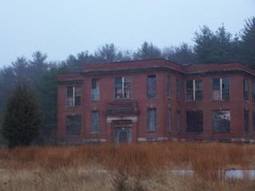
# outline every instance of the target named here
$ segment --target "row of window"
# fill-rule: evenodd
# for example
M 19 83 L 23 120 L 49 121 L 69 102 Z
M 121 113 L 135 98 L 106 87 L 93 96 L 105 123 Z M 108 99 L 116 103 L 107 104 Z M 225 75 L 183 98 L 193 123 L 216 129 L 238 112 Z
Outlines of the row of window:
M 79 135 L 82 127 L 81 115 L 77 114 L 78 115 L 68 115 L 66 118 L 66 131 L 68 135 Z M 148 109 L 147 116 L 148 131 L 155 131 L 157 122 L 156 119 L 156 113 L 157 113 L 155 108 L 151 108 L 153 109 Z M 97 111 L 92 111 L 91 114 L 91 131 L 92 133 L 96 133 L 100 131 L 100 119 L 99 112 Z
M 218 110 L 212 112 L 212 127 L 214 132 L 230 132 L 230 124 L 231 116 L 229 110 Z M 186 132 L 199 133 L 203 132 L 203 111 L 186 111 L 186 123 L 187 125 Z M 82 127 L 81 115 L 68 115 L 66 118 L 66 130 L 68 135 L 79 135 Z M 149 108 L 147 111 L 147 130 L 150 132 L 156 131 L 157 125 L 157 108 Z M 98 111 L 91 111 L 91 132 L 96 133 L 100 131 L 100 117 Z M 249 133 L 249 111 L 244 109 L 244 128 L 245 132 Z M 180 129 L 181 119 L 180 111 L 177 111 L 176 122 L 177 129 Z M 169 131 L 173 130 L 172 129 L 172 113 L 169 109 L 168 120 Z M 255 130 L 255 112 L 253 112 L 253 125 Z
M 82 125 L 82 120 L 81 115 L 75 114 L 77 115 L 68 115 L 66 118 L 66 133 L 69 135 L 80 135 L 80 133 Z M 100 121 L 99 112 L 97 111 L 92 111 L 91 114 L 91 131 L 92 133 L 96 133 L 100 131 Z
M 131 98 L 131 82 L 130 78 L 124 77 L 116 77 L 114 80 L 114 95 L 115 99 L 127 99 Z M 68 86 L 66 90 L 66 97 L 67 97 L 66 101 L 66 105 L 70 107 L 79 106 L 81 103 L 81 87 L 79 86 Z M 148 98 L 151 98 L 156 97 L 156 75 L 149 75 L 147 78 L 147 94 Z M 98 101 L 100 98 L 100 94 L 99 83 L 98 79 L 92 79 L 91 84 L 91 99 L 94 101 Z
M 228 110 L 221 110 L 219 111 L 214 111 L 212 114 L 212 119 L 213 123 L 212 124 L 214 132 L 229 132 L 230 130 L 230 111 Z M 187 128 L 187 132 L 196 132 L 198 133 L 203 131 L 203 112 L 201 111 L 187 111 L 186 116 Z M 243 113 L 243 123 L 244 131 L 247 133 L 249 133 L 249 123 L 250 125 L 249 111 L 245 109 Z M 255 110 L 252 114 L 253 126 L 254 131 L 255 129 Z
M 219 78 L 215 78 L 213 79 L 212 80 L 212 96 L 213 100 L 229 100 L 229 79 Z M 199 101 L 203 99 L 203 84 L 202 80 L 187 80 L 186 83 L 186 100 L 191 101 Z
M 213 100 L 229 100 L 230 94 L 229 95 L 230 84 L 230 80 L 227 78 L 213 78 L 212 81 L 212 96 Z M 124 77 L 118 77 L 114 79 L 114 95 L 115 99 L 127 99 L 131 98 L 131 82 L 130 78 Z M 199 101 L 203 99 L 203 80 L 186 80 L 186 101 Z M 71 107 L 81 105 L 81 86 L 68 86 L 66 94 L 67 98 L 66 101 L 66 105 Z M 157 93 L 156 88 L 156 75 L 148 75 L 147 78 L 147 98 L 155 98 Z M 92 79 L 91 84 L 91 99 L 94 101 L 98 101 L 100 98 L 100 92 L 98 79 Z M 243 96 L 245 100 L 249 100 L 249 85 L 248 80 L 243 80 Z M 176 95 L 179 100 L 182 96 L 182 92 L 183 84 L 181 80 L 176 80 Z M 170 97 L 171 91 L 170 78 L 168 75 L 167 92 Z M 253 99 L 255 102 L 255 84 L 254 82 L 253 93 Z
M 228 110 L 220 110 L 218 111 L 213 111 L 212 114 L 212 127 L 214 132 L 229 132 L 230 130 L 230 111 Z M 201 111 L 187 111 L 186 114 L 186 119 L 187 127 L 186 131 L 188 132 L 199 133 L 203 132 L 203 112 Z

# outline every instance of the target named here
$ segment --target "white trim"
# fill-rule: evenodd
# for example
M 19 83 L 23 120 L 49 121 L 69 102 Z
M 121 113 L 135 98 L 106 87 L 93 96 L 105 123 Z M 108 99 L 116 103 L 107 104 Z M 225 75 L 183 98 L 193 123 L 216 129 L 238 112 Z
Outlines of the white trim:
M 75 86 L 73 86 L 72 89 L 73 89 L 72 102 L 72 106 L 75 106 Z
M 110 123 L 115 120 L 131 120 L 133 122 L 137 122 L 138 119 L 137 116 L 129 116 L 125 117 L 107 117 L 107 123 Z
M 193 101 L 197 100 L 196 99 L 196 80 L 193 80 Z
M 222 93 L 223 87 L 222 88 L 223 85 L 223 81 L 221 77 L 220 79 L 220 100 L 222 100 L 223 96 L 222 97 L 223 91 Z
M 147 142 L 152 141 L 150 142 L 157 141 L 165 141 L 169 140 L 168 137 L 151 137 L 153 138 L 147 137 L 138 137 L 137 140 L 139 142 L 145 142 L 149 141 Z

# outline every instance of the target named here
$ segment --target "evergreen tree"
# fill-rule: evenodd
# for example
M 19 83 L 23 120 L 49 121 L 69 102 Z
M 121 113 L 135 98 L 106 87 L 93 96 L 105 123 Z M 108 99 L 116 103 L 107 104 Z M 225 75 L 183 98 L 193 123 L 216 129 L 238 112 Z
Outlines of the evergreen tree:
M 198 63 L 202 64 L 213 63 L 221 63 L 228 62 L 233 60 L 232 45 L 232 38 L 230 33 L 226 31 L 226 30 L 224 26 L 219 27 L 217 31 L 215 33 L 210 30 L 207 26 L 204 26 L 199 33 L 195 33 L 195 44 L 194 49 L 197 59 Z
M 41 122 L 41 117 L 38 105 L 35 97 L 30 88 L 24 83 L 17 85 L 16 89 L 14 90 L 13 94 L 9 99 L 6 106 L 6 110 L 4 114 L 2 129 L 3 136 L 8 142 L 8 146 L 11 148 L 18 146 L 25 146 L 30 144 L 38 135 Z
M 161 58 L 161 50 L 157 47 L 152 44 L 153 43 L 144 42 L 141 47 L 141 48 L 138 49 L 137 52 L 134 53 L 134 58 L 137 59 L 144 59 L 157 58 Z
M 166 48 L 163 52 L 163 54 L 162 54 L 164 58 L 175 62 L 179 64 L 195 64 L 195 55 L 193 51 L 192 47 L 188 46 L 188 44 L 184 43 L 178 47 L 170 48 Z
M 246 21 L 246 23 L 243 32 L 241 36 L 241 58 L 243 63 L 251 65 L 253 67 L 255 67 L 255 17 L 254 17 Z
M 109 62 L 118 61 L 122 60 L 122 53 L 119 51 L 117 49 L 113 43 L 109 44 L 106 44 L 100 48 L 95 52 L 95 57 L 101 61 L 102 62 Z

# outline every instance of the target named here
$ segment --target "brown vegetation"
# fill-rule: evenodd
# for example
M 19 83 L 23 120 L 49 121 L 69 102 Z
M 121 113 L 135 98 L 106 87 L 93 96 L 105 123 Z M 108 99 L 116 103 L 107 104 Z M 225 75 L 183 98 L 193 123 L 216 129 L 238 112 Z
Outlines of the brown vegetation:
M 148 190 L 212 190 L 255 190 L 255 183 L 248 180 L 234 181 L 225 180 L 219 175 L 220 170 L 232 167 L 247 169 L 254 168 L 255 164 L 255 145 L 228 144 L 212 143 L 158 143 L 156 144 L 116 145 L 93 145 L 61 147 L 40 147 L 19 148 L 11 150 L 3 149 L 0 150 L 0 190 L 50 190 L 135 190 L 139 191 Z M 174 169 L 193 169 L 195 173 L 193 176 L 176 176 L 170 172 Z

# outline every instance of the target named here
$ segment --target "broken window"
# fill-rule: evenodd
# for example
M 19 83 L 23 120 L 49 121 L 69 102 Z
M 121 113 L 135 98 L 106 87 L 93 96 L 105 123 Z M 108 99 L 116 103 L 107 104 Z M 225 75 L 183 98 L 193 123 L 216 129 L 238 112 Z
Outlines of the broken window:
M 248 81 L 249 80 L 245 79 L 243 81 L 243 92 L 244 100 L 248 100 L 249 98 L 249 86 Z
M 245 109 L 244 110 L 244 129 L 247 134 L 249 131 L 249 111 Z
M 193 100 L 194 99 L 193 94 L 193 80 L 188 80 L 186 83 L 186 100 Z
M 115 98 L 120 99 L 126 99 L 131 98 L 131 83 L 129 79 L 125 77 L 118 77 L 116 78 L 115 79 Z
M 92 79 L 91 84 L 91 98 L 94 102 L 95 101 L 99 100 L 100 96 L 99 86 L 98 79 Z
M 92 111 L 91 116 L 91 128 L 92 132 L 99 132 L 100 128 L 99 121 L 99 112 L 97 111 Z
M 156 109 L 154 108 L 150 108 L 149 110 L 148 108 L 147 115 L 147 123 L 148 131 L 155 131 L 156 129 L 156 121 L 157 123 L 156 118 Z
M 81 127 L 81 115 L 68 115 L 66 118 L 66 131 L 67 135 L 80 135 Z
M 185 130 L 188 132 L 201 133 L 203 130 L 203 112 L 201 111 L 187 111 L 186 114 L 187 129 Z
M 229 100 L 229 79 L 225 78 L 217 78 L 213 79 L 213 100 Z
M 156 75 L 149 75 L 147 78 L 147 96 L 150 98 L 152 98 L 156 96 Z
M 77 86 L 68 86 L 66 89 L 66 106 L 70 107 L 79 106 L 81 103 L 81 87 Z
M 198 100 L 196 101 L 202 100 L 203 96 L 202 87 L 202 80 L 187 80 L 186 83 L 186 100 L 190 101 L 194 101 Z
M 230 111 L 228 110 L 222 110 L 220 111 L 214 111 L 213 114 L 213 130 L 216 132 L 229 132 L 230 130 Z

